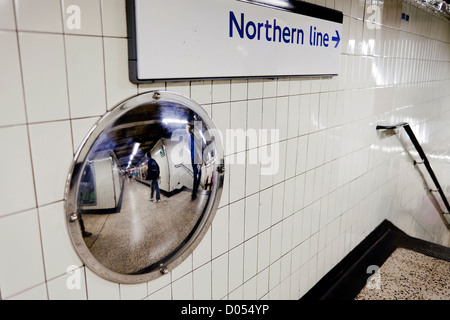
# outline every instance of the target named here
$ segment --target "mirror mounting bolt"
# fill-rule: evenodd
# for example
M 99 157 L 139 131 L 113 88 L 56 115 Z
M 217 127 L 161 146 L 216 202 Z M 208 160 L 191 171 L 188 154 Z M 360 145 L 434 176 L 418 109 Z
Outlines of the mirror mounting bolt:
M 225 166 L 226 165 L 222 164 L 218 166 L 217 171 L 218 172 L 221 174 L 225 173 L 226 169 L 225 170 Z
M 154 100 L 159 100 L 161 98 L 161 94 L 158 92 L 154 92 L 153 97 Z
M 68 217 L 70 222 L 75 222 L 78 218 L 77 214 L 75 213 L 73 213 L 68 216 L 70 217 Z
M 168 270 L 166 266 L 161 265 L 160 268 L 161 275 L 162 274 L 167 274 L 168 272 Z

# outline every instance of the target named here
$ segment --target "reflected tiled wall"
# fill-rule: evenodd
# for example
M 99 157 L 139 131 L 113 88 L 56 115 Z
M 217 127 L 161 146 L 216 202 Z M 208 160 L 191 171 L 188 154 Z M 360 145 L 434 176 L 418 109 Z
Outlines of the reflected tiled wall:
M 7 299 L 298 299 L 384 219 L 390 220 L 410 235 L 449 246 L 448 233 L 423 187 L 421 178 L 406 150 L 413 151 L 404 134 L 387 135 L 376 132 L 375 125 L 409 122 L 430 157 L 445 190 L 449 195 L 450 87 L 450 28 L 446 21 L 412 1 L 340 0 L 309 1 L 344 12 L 343 43 L 340 73 L 338 77 L 258 79 L 158 83 L 149 85 L 134 85 L 128 81 L 125 0 L 0 0 L 0 136 L 2 177 L 0 181 L 0 297 Z M 101 115 L 126 98 L 154 89 L 164 89 L 178 92 L 194 99 L 206 109 L 220 129 L 279 129 L 280 172 L 271 176 L 259 176 L 262 164 L 229 164 L 221 203 L 212 226 L 199 246 L 188 259 L 166 276 L 141 285 L 123 285 L 105 281 L 85 268 L 72 247 L 66 228 L 63 205 L 64 186 L 73 155 L 84 136 Z M 81 30 L 67 29 L 68 6 L 78 4 L 83 14 Z M 239 156 L 247 159 L 267 146 L 260 144 L 255 148 L 246 147 L 226 151 L 227 164 Z M 78 288 L 69 291 L 67 269 L 76 266 L 81 278 Z M 409 21 L 401 19 L 401 12 L 409 14 Z

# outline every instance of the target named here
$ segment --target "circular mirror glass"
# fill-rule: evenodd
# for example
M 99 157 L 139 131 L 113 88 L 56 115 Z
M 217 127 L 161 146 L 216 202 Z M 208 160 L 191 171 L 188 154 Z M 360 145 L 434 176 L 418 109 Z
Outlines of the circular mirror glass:
M 155 91 L 136 96 L 120 104 L 101 118 L 90 131 L 77 151 L 68 177 L 65 200 L 69 233 L 76 250 L 86 266 L 105 279 L 122 283 L 137 283 L 150 280 L 168 272 L 189 256 L 205 234 L 211 223 L 219 202 L 223 180 L 223 155 L 220 136 L 212 121 L 202 107 L 188 98 L 171 92 Z

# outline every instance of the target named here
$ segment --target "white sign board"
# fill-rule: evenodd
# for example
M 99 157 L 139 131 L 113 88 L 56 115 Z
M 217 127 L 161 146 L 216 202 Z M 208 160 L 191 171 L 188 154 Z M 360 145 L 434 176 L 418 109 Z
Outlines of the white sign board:
M 342 23 L 342 13 L 327 8 L 316 6 L 305 15 L 287 10 L 234 0 L 129 0 L 127 4 L 130 48 L 130 79 L 134 82 L 149 82 L 161 80 L 251 77 L 259 77 L 315 75 L 338 75 L 341 49 Z M 327 20 L 325 13 L 320 19 L 321 11 L 328 13 L 333 11 L 335 21 Z

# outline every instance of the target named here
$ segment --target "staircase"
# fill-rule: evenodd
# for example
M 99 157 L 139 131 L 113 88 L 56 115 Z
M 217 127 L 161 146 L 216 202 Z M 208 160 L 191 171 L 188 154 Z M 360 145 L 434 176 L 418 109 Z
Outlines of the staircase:
M 423 299 L 419 292 L 404 292 L 404 294 L 384 292 L 380 297 L 380 291 L 372 291 L 378 295 L 369 296 L 366 285 L 371 286 L 381 285 L 381 289 L 390 282 L 400 280 L 386 278 L 386 274 L 381 273 L 381 277 L 377 272 L 394 252 L 402 254 L 401 250 L 405 250 L 432 258 L 438 262 L 442 262 L 445 268 L 450 265 L 450 248 L 409 236 L 386 219 L 372 232 L 339 263 L 300 299 L 303 300 L 340 300 L 371 299 L 381 298 L 387 300 Z M 436 288 L 437 292 L 428 294 L 429 299 L 441 299 L 450 300 L 449 294 L 450 290 L 450 278 L 443 280 L 445 288 Z M 411 272 L 399 270 L 407 283 L 413 283 L 415 271 Z M 450 273 L 448 267 L 439 278 L 449 277 Z M 412 290 L 420 291 L 420 288 L 412 286 Z M 376 280 L 380 276 L 378 285 Z M 396 287 L 401 284 L 397 283 Z

